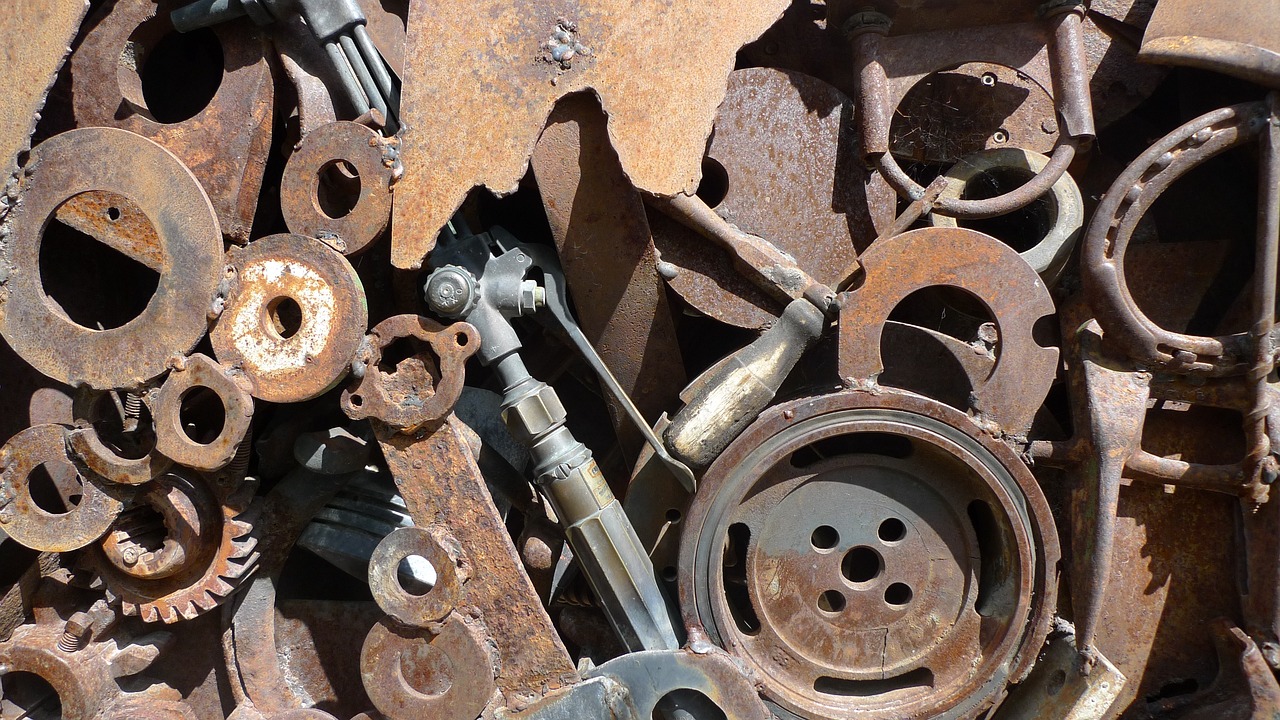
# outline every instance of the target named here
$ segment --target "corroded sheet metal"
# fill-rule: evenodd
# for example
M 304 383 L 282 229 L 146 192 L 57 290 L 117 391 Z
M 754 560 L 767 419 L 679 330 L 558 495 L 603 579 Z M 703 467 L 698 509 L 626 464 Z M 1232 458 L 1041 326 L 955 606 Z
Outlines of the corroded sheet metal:
M 122 0 L 110 8 L 85 36 L 71 61 L 76 124 L 117 127 L 135 132 L 159 143 L 183 161 L 199 179 L 216 210 L 223 232 L 238 242 L 246 242 L 257 206 L 270 145 L 274 92 L 274 84 L 265 53 L 267 39 L 246 20 L 214 30 L 221 51 L 222 77 L 207 105 L 190 117 L 174 123 L 148 108 L 145 89 L 145 66 L 150 52 L 164 42 L 192 42 L 190 38 L 176 39 L 167 13 L 182 4 L 176 0 Z
M 625 173 L 640 190 L 665 196 L 696 189 L 698 164 L 738 48 L 764 31 L 788 4 L 783 0 L 742 3 L 633 4 L 624 0 L 583 0 L 557 7 L 534 3 L 435 1 L 417 0 L 410 5 L 408 50 L 402 110 L 405 178 L 396 190 L 392 262 L 400 268 L 416 268 L 434 244 L 434 237 L 474 186 L 484 185 L 499 193 L 512 192 L 523 175 L 539 133 L 556 100 L 575 91 L 595 90 L 609 118 L 609 134 Z M 474 18 L 474 22 L 458 23 L 460 17 Z
M 625 176 L 608 141 L 605 116 L 593 100 L 582 95 L 562 102 L 553 113 L 531 158 L 539 189 L 569 286 L 574 289 L 574 300 L 583 331 L 599 351 L 601 358 L 647 419 L 651 420 L 675 403 L 676 393 L 684 384 L 685 373 L 667 299 L 655 266 L 658 260 L 642 200 Z M 628 450 L 636 450 L 642 441 L 618 408 L 614 414 Z
M 854 158 L 853 105 L 839 90 L 820 80 L 795 72 L 753 68 L 733 72 L 708 150 L 701 196 L 719 215 L 746 232 L 768 240 L 795 258 L 796 264 L 818 281 L 835 286 L 842 272 L 893 218 L 896 197 L 891 189 Z M 675 266 L 669 285 L 699 311 L 736 326 L 758 328 L 772 322 L 780 308 L 736 270 L 729 254 L 683 226 L 664 217 L 653 217 L 655 241 L 664 262 Z
M 1195 0 L 1161 0 L 1152 16 L 1143 39 L 1139 56 L 1150 61 L 1203 68 L 1237 76 L 1271 87 L 1280 87 L 1280 0 L 1233 1 L 1206 3 Z
M 17 157 L 22 150 L 26 149 L 48 92 L 78 27 L 88 9 L 88 0 L 49 2 L 42 0 L 15 0 L 7 3 L 0 17 L 0 67 L 4 67 L 2 90 L 0 94 L 0 161 L 3 165 L 1 177 L 8 178 L 17 168 Z

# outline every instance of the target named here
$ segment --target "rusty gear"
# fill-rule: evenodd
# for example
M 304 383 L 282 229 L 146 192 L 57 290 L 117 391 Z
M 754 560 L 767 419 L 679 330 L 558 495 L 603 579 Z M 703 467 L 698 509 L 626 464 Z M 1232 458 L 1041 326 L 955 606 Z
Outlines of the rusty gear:
M 121 515 L 101 542 L 87 550 L 83 560 L 111 601 L 119 604 L 124 615 L 140 617 L 143 621 L 170 624 L 197 617 L 226 601 L 254 572 L 258 559 L 258 530 L 255 524 L 260 504 L 253 499 L 254 483 L 243 483 L 222 501 L 201 476 L 187 471 L 165 473 L 145 487 L 133 506 Z

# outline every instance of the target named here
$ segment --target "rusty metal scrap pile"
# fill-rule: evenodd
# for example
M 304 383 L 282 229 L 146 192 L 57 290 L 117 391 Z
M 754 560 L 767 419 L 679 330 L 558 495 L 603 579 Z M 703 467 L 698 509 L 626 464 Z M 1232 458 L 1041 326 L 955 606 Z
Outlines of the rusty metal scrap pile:
M 1280 228 L 1280 0 L 777 0 L 669 2 L 618 0 L 12 0 L 0 14 L 0 649 L 0 718 L 705 720 L 1280 718 L 1280 388 L 1276 318 Z

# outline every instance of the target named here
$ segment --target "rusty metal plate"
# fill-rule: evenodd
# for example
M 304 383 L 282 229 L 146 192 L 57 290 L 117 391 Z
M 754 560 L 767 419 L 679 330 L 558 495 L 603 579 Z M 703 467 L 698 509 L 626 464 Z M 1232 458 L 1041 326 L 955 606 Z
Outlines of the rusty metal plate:
M 435 237 L 472 188 L 482 184 L 499 193 L 512 192 L 524 173 L 539 134 L 557 99 L 574 92 L 594 89 L 609 117 L 609 134 L 624 171 L 639 190 L 665 196 L 696 189 L 698 164 L 737 49 L 772 25 L 787 5 L 786 0 L 764 0 L 746 5 L 728 2 L 693 2 L 675 6 L 636 4 L 622 0 L 585 0 L 558 7 L 527 3 L 413 0 L 410 4 L 408 62 L 404 75 L 402 152 L 407 175 L 396 191 L 392 261 L 399 268 L 417 268 L 433 246 Z M 458 17 L 484 18 L 481 22 L 458 24 Z
M 207 331 L 207 316 L 221 272 L 222 243 L 217 218 L 199 182 L 178 158 L 155 142 L 125 130 L 89 127 L 58 135 L 33 149 L 22 185 L 23 201 L 6 219 L 7 243 L 0 247 L 0 272 L 8 276 L 0 287 L 0 332 L 24 359 L 45 374 L 70 385 L 86 384 L 99 389 L 136 386 L 165 372 L 171 356 L 188 353 Z M 83 193 L 106 189 L 127 195 L 150 220 L 161 242 L 161 263 L 157 291 L 140 314 L 122 326 L 101 331 L 75 323 L 45 294 L 40 273 L 40 246 L 46 226 L 64 202 Z M 125 253 L 132 257 L 154 256 L 154 249 L 148 245 Z
M 1252 2 L 1225 2 L 1208 4 L 1194 0 L 1160 0 L 1146 29 L 1139 55 L 1149 61 L 1197 67 L 1236 76 L 1274 88 L 1280 87 L 1280 0 L 1256 0 Z
M 169 20 L 169 12 L 183 4 L 178 0 L 120 0 L 100 14 L 71 58 L 72 86 L 76 124 L 119 127 L 155 140 L 179 157 L 192 171 L 208 193 L 225 234 L 238 243 L 247 241 L 257 207 L 271 141 L 274 84 L 266 57 L 267 39 L 247 19 L 193 36 L 178 35 Z M 153 57 L 169 67 L 148 69 L 147 62 Z
M 530 580 L 522 569 L 521 561 L 470 452 L 452 420 L 422 438 L 405 435 L 382 423 L 374 423 L 382 452 L 416 524 L 424 526 L 436 523 L 448 528 L 466 552 L 473 567 L 485 569 L 467 582 L 465 602 L 482 616 L 498 656 L 496 683 L 511 708 L 518 710 L 547 692 L 578 680 L 573 665 Z
M 362 342 L 368 318 L 364 290 L 358 275 L 344 257 L 319 241 L 299 235 L 281 234 L 255 240 L 245 248 L 233 248 L 227 256 L 229 288 L 224 309 L 209 337 L 220 362 L 244 372 L 254 396 L 270 402 L 300 402 L 320 395 L 341 381 Z
M 848 294 L 841 308 L 839 373 L 847 382 L 858 383 L 876 378 L 884 369 L 879 343 L 885 322 L 894 308 L 912 292 L 926 287 L 947 286 L 959 288 L 976 297 L 990 312 L 997 326 L 999 347 L 996 365 L 982 385 L 973 388 L 973 409 L 1010 433 L 1026 433 L 1056 374 L 1059 354 L 1057 347 L 1042 347 L 1033 332 L 1040 319 L 1054 315 L 1054 304 L 1039 276 L 1015 251 L 991 237 L 962 228 L 928 228 L 911 231 L 877 243 L 861 258 L 866 274 L 861 284 Z
M 554 110 L 535 150 L 532 163 L 539 190 L 582 329 L 612 373 L 645 417 L 651 421 L 674 403 L 685 376 L 669 304 L 656 268 L 658 260 L 640 194 L 631 186 L 609 143 L 604 113 L 592 98 L 578 96 L 566 99 Z M 638 433 L 627 421 L 619 407 L 612 412 L 623 447 L 633 452 L 643 443 Z
M 843 94 L 823 81 L 795 72 L 756 68 L 732 72 L 704 163 L 704 177 L 698 194 L 722 217 L 747 232 L 766 239 L 794 257 L 798 266 L 820 282 L 834 286 L 861 249 L 865 249 L 893 217 L 896 197 L 886 184 L 871 181 L 873 174 L 848 151 L 853 139 L 853 105 Z M 670 286 L 700 312 L 740 327 L 759 328 L 773 321 L 778 311 L 774 302 L 740 276 L 727 254 L 682 225 L 653 216 L 654 237 Z
M 16 0 L 7 5 L 0 19 L 0 66 L 5 68 L 3 85 L 0 96 L 4 98 L 0 111 L 0 184 L 7 184 L 9 177 L 17 170 L 19 153 L 28 148 L 31 135 L 40 117 L 40 111 L 79 26 L 89 7 L 88 0 L 69 0 L 53 3 L 36 0 Z

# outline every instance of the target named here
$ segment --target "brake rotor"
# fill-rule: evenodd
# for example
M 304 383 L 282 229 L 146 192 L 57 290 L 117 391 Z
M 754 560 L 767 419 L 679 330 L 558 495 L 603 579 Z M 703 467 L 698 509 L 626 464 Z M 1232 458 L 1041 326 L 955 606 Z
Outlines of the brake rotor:
M 989 705 L 999 691 L 1025 674 L 1046 635 L 1056 593 L 1057 534 L 1045 499 L 1027 468 L 1008 447 L 986 436 L 960 412 L 919 396 L 893 391 L 879 394 L 842 393 L 794 401 L 769 410 L 709 467 L 683 527 L 679 573 L 681 605 L 691 634 L 704 627 L 709 637 L 751 667 L 763 681 L 763 694 L 784 718 L 881 718 L 972 717 Z

